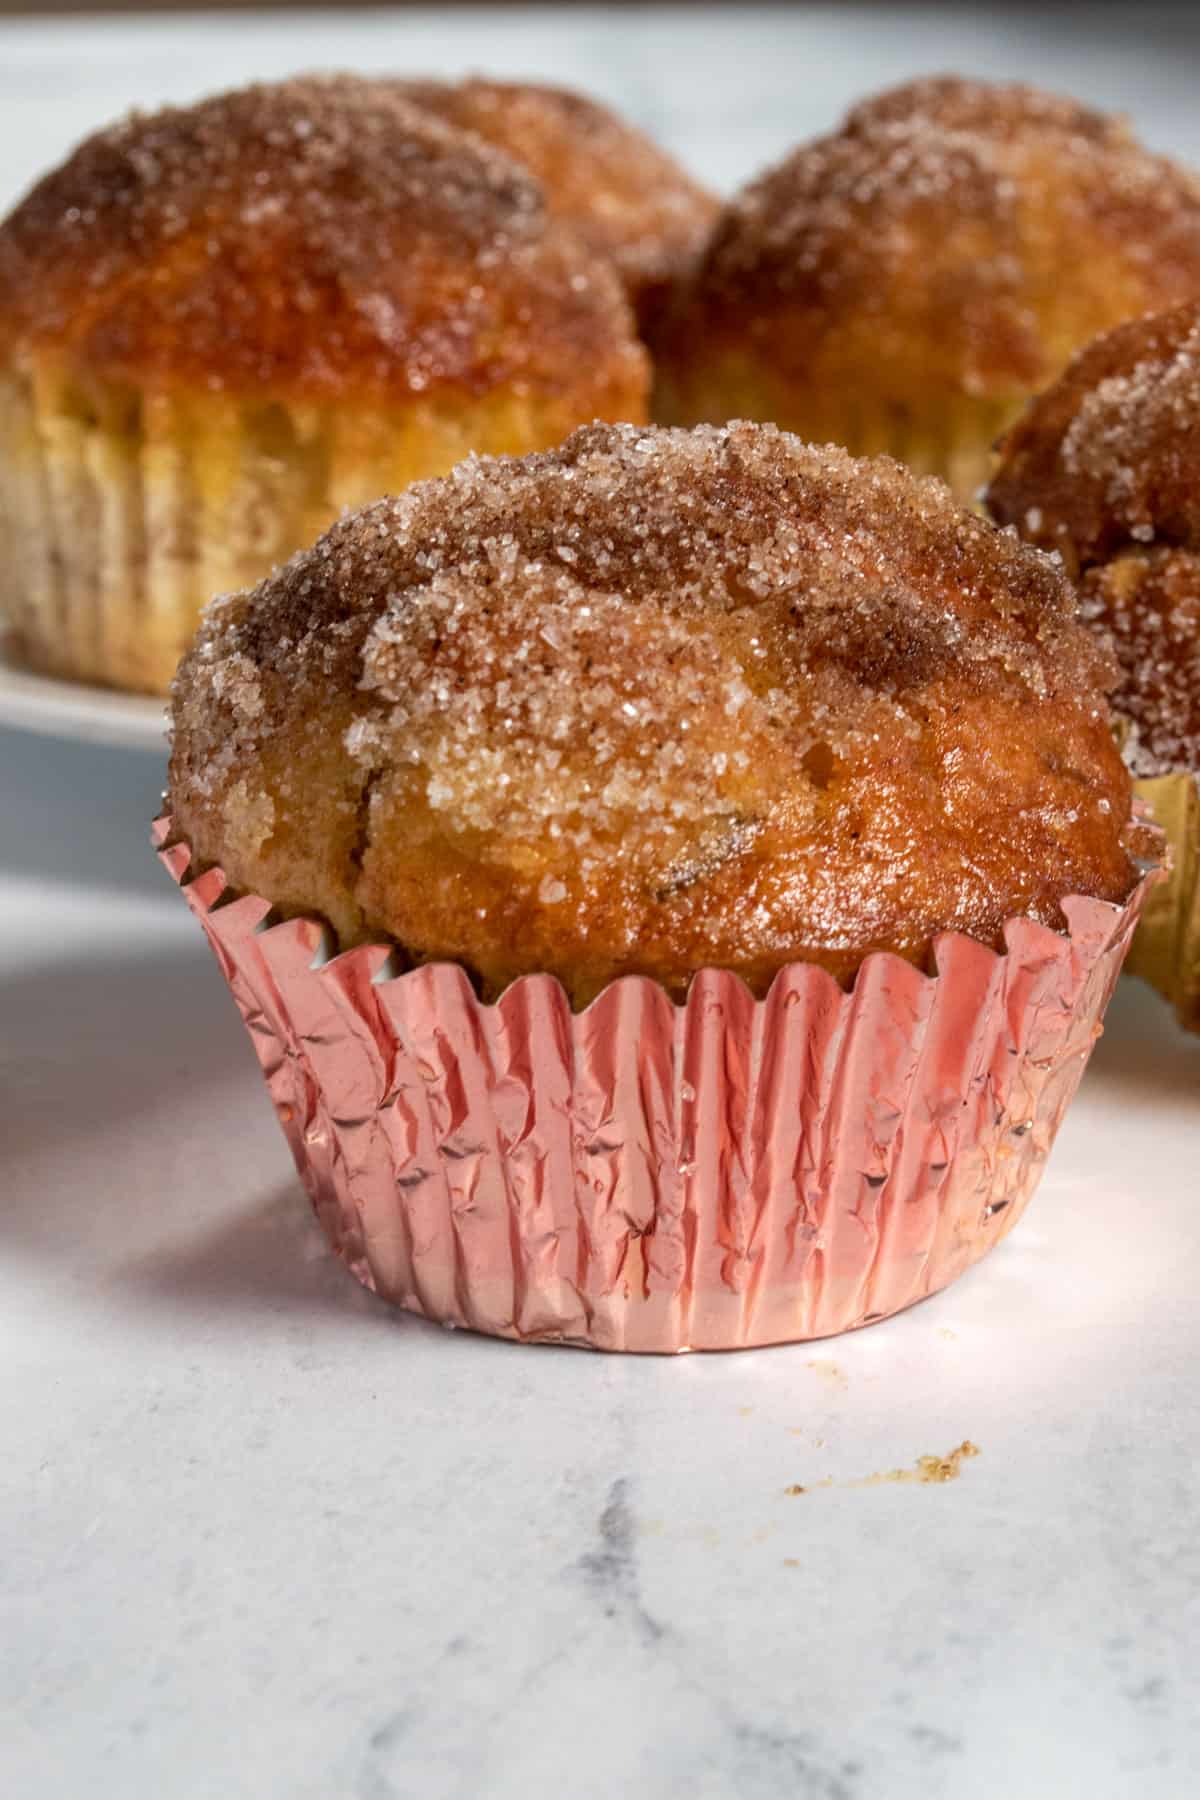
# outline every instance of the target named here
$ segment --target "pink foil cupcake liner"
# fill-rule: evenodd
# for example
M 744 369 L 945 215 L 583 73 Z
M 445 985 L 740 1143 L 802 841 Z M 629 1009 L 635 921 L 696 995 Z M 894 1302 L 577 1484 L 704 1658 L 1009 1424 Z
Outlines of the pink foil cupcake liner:
M 386 946 L 363 946 L 329 958 L 324 926 L 308 917 L 274 923 L 266 899 L 232 896 L 218 867 L 188 881 L 190 852 L 162 818 L 154 829 L 160 856 L 201 922 L 246 1023 L 299 1171 L 330 1242 L 358 1279 L 383 1297 L 426 1318 L 505 1337 L 646 1352 L 739 1348 L 827 1336 L 884 1318 L 946 1286 L 1009 1232 L 1028 1202 L 1093 1045 L 1155 870 L 1148 871 L 1124 907 L 1076 896 L 1063 901 L 1064 933 L 1018 918 L 1005 925 L 1003 954 L 956 933 L 938 939 L 933 977 L 887 952 L 867 957 L 849 993 L 812 964 L 787 966 L 761 1001 L 733 974 L 704 969 L 680 1004 L 643 976 L 619 979 L 578 1015 L 552 976 L 520 978 L 494 1004 L 481 1004 L 461 968 L 437 963 L 397 974 Z

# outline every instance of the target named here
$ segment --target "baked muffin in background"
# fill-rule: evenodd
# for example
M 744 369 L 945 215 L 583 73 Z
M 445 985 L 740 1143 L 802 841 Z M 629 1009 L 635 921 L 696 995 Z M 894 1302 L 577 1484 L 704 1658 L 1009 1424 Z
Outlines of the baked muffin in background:
M 752 424 L 684 432 L 595 425 L 548 453 L 471 463 L 348 517 L 255 590 L 214 602 L 176 680 L 169 810 L 155 837 L 231 984 L 318 1218 L 350 1270 L 382 1297 L 434 1319 L 520 1339 L 666 1352 L 793 1341 L 872 1323 L 944 1286 L 1007 1234 L 1030 1197 L 1086 1061 L 1151 879 L 1102 692 L 1111 671 L 1056 563 L 956 507 L 944 485 Z
M 379 82 L 340 77 L 254 87 L 124 122 L 89 139 L 0 225 L 0 525 L 5 539 L 0 604 L 32 663 L 53 672 L 145 691 L 164 691 L 204 603 L 216 592 L 244 586 L 319 533 L 343 509 L 449 468 L 470 451 L 525 451 L 554 443 L 589 418 L 644 418 L 649 369 L 615 272 L 551 215 L 537 180 L 477 136 L 454 129 Z
M 1130 785 L 1107 724 L 1104 653 L 1075 620 L 1072 591 L 1053 563 L 958 509 L 941 483 L 919 482 L 897 464 L 813 449 L 768 426 L 678 432 L 597 426 L 575 432 L 560 449 L 521 460 L 477 461 L 349 517 L 255 590 L 214 603 L 175 683 L 171 808 L 196 857 L 286 911 L 324 914 L 343 945 L 386 936 L 415 961 L 452 960 L 470 968 L 488 997 L 532 970 L 555 974 L 579 1006 L 619 974 L 649 974 L 675 995 L 705 966 L 735 971 L 759 994 L 786 963 L 807 959 L 848 980 L 871 950 L 888 948 L 924 967 L 938 932 L 959 930 L 992 944 L 1013 914 L 1061 925 L 1060 899 L 1075 892 L 1123 903 L 1136 879 L 1126 839 Z
M 964 502 L 975 498 L 988 473 L 991 447 L 1031 394 L 1048 384 L 1083 343 L 1128 318 L 1200 295 L 1200 186 L 1190 172 L 1141 148 L 1122 121 L 1025 86 L 988 84 L 946 76 L 914 82 L 855 106 L 839 131 L 801 148 L 747 187 L 726 212 L 692 278 L 683 284 L 656 341 L 657 417 L 671 424 L 740 417 L 771 419 L 813 441 L 838 441 L 858 453 L 891 452 L 918 471 L 941 474 Z
M 1059 552 L 1078 585 L 1084 616 L 1113 647 L 1121 669 L 1112 704 L 1123 725 L 1124 752 L 1142 793 L 1171 839 L 1174 865 L 1170 880 L 1151 899 L 1129 963 L 1175 1002 L 1182 1023 L 1200 1030 L 1200 622 L 1200 303 L 1121 325 L 1079 353 L 1058 382 L 1035 400 L 1005 440 L 986 498 L 991 514 L 1030 542 Z
M 550 210 L 570 224 L 593 250 L 614 261 L 643 329 L 651 328 L 666 294 L 697 258 L 717 217 L 720 204 L 647 135 L 592 98 L 573 91 L 545 85 L 471 77 L 456 83 L 428 80 L 397 80 L 397 90 L 457 127 L 472 130 L 529 169 L 543 185 Z

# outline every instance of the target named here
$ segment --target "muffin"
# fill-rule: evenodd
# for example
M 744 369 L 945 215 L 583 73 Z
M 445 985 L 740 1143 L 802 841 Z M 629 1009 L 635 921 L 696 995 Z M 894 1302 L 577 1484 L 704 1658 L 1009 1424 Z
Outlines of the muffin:
M 1102 689 L 1110 671 L 1056 563 L 956 508 L 944 486 L 751 424 L 681 433 L 594 425 L 547 454 L 472 463 L 351 516 L 253 591 L 214 602 L 177 678 L 165 857 L 211 937 L 250 1026 L 299 1164 L 330 1236 L 359 1277 L 402 1306 L 506 1335 L 645 1349 L 726 1346 L 824 1334 L 879 1317 L 943 1285 L 1005 1232 L 1029 1195 L 1091 1043 L 1145 891 L 1128 776 L 1112 739 Z
M 1053 379 L 1080 345 L 1128 318 L 1200 295 L 1200 186 L 1190 173 L 1142 149 L 1122 122 L 1032 88 L 941 78 L 917 81 L 855 107 L 840 130 L 801 149 L 753 183 L 731 204 L 654 345 L 658 362 L 656 416 L 671 424 L 744 416 L 774 420 L 815 441 L 837 441 L 860 453 L 891 452 L 919 471 L 942 474 L 963 501 L 972 500 L 989 473 L 989 449 L 1031 394 Z
M 381 84 L 345 77 L 252 88 L 127 121 L 88 140 L 0 225 L 0 517 L 7 546 L 0 601 L 30 662 L 49 671 L 149 691 L 163 690 L 209 596 L 251 582 L 324 528 L 344 508 L 450 467 L 469 451 L 522 451 L 554 443 L 583 419 L 644 417 L 649 372 L 616 274 L 550 214 L 536 179 L 478 138 L 450 127 Z
M 1200 1031 L 1200 571 L 1200 304 L 1193 303 L 1121 326 L 1082 351 L 1058 382 L 1034 402 L 1006 439 L 987 497 L 992 514 L 1030 541 L 1058 552 L 1078 584 L 1084 616 L 1114 648 L 1121 672 L 1113 697 L 1128 762 L 1146 799 L 1171 839 L 1174 865 L 1170 882 L 1153 896 L 1128 965 L 1174 1001 L 1183 1024 Z
M 527 167 L 542 184 L 550 210 L 570 224 L 590 248 L 613 261 L 644 330 L 652 328 L 664 297 L 696 260 L 717 217 L 718 201 L 690 178 L 653 140 L 592 99 L 572 91 L 542 85 L 471 78 L 457 83 L 412 80 L 397 83 L 400 92 L 457 127 L 473 131 Z

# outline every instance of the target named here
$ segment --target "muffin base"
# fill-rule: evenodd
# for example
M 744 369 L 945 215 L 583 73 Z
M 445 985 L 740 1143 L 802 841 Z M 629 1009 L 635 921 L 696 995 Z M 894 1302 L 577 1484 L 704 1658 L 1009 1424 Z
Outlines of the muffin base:
M 386 411 L 365 401 L 303 405 L 223 394 L 151 392 L 76 377 L 48 363 L 0 376 L 0 526 L 6 545 L 0 572 L 0 616 L 11 622 L 20 652 L 34 668 L 59 676 L 148 693 L 165 693 L 206 603 L 216 594 L 246 587 L 321 533 L 342 511 L 448 470 L 469 453 L 520 453 L 554 445 L 579 419 L 568 408 L 510 387 L 479 398 L 414 400 Z
M 1143 977 L 1174 1006 L 1181 1026 L 1200 1033 L 1200 776 L 1183 772 L 1135 781 L 1135 791 L 1148 806 L 1169 843 L 1172 865 L 1168 878 L 1148 898 L 1140 926 L 1134 938 L 1127 965 L 1128 972 Z
M 941 397 L 936 420 L 927 419 L 917 401 L 889 400 L 874 388 L 859 393 L 851 382 L 837 377 L 814 379 L 811 388 L 801 393 L 742 352 L 704 358 L 692 371 L 677 374 L 668 361 L 657 369 L 653 411 L 658 424 L 685 426 L 736 418 L 773 422 L 811 443 L 837 443 L 857 456 L 889 455 L 919 475 L 936 475 L 945 481 L 962 505 L 976 506 L 992 472 L 997 442 L 1020 414 L 1029 396 L 1023 392 L 991 397 L 966 393 Z
M 330 1242 L 360 1281 L 388 1300 L 431 1319 L 504 1337 L 646 1352 L 739 1348 L 827 1336 L 884 1318 L 945 1286 L 1008 1233 L 1028 1201 L 1086 1062 L 1156 869 L 1148 870 L 1124 906 L 1073 896 L 1062 902 L 1068 929 L 1060 934 L 1022 918 L 1005 926 L 1003 954 L 955 933 L 938 939 L 934 977 L 885 952 L 867 957 L 849 993 L 813 964 L 785 968 L 761 1002 L 728 972 L 702 970 L 679 1005 L 649 978 L 622 978 L 576 1015 L 553 977 L 529 975 L 483 1006 L 460 967 L 435 964 L 398 974 L 387 946 L 365 946 L 327 958 L 325 928 L 313 918 L 273 923 L 267 900 L 233 896 L 219 867 L 189 879 L 191 853 L 165 817 L 154 828 L 161 857 L 202 925 L 244 1017 L 299 1171 Z

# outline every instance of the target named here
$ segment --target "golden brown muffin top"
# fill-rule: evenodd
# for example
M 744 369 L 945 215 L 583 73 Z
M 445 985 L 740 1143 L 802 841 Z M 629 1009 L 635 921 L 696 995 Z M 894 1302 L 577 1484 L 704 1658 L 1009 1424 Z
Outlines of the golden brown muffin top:
M 1165 314 L 1137 319 L 1112 331 L 1081 351 L 1054 385 L 1034 401 L 1006 439 L 986 500 L 1000 523 L 1015 524 L 1029 541 L 1063 551 L 1069 563 L 1083 567 L 1125 546 L 1154 542 L 1200 550 L 1200 304 L 1190 303 Z
M 1112 633 L 1123 674 L 1114 702 L 1138 730 L 1126 750 L 1132 767 L 1143 776 L 1200 767 L 1200 304 L 1191 304 L 1117 328 L 1082 351 L 1054 385 L 1034 401 L 1006 439 L 986 500 L 993 516 L 1032 542 L 1059 550 L 1079 581 L 1085 614 Z
M 1006 917 L 1021 911 L 1057 924 L 1061 897 L 1076 890 L 1123 900 L 1134 879 L 1124 840 L 1130 785 L 1111 742 L 1100 686 L 1108 664 L 1075 619 L 1073 595 L 1054 562 L 955 507 L 946 489 L 891 464 L 809 447 L 772 427 L 740 425 L 683 432 L 595 426 L 578 431 L 558 450 L 521 459 L 477 460 L 350 517 L 255 590 L 214 604 L 175 684 L 171 804 L 197 855 L 290 910 L 325 910 L 344 940 L 386 933 L 419 959 L 455 958 L 478 970 L 488 993 L 530 968 L 557 972 L 579 1002 L 615 974 L 643 970 L 678 992 L 696 967 L 733 967 L 761 992 L 782 962 L 807 956 L 846 977 L 870 948 L 890 947 L 921 962 L 938 930 L 959 928 L 992 942 Z
M 944 76 L 914 82 L 857 105 L 840 130 L 801 148 L 742 191 L 716 230 L 692 297 L 734 329 L 784 308 L 804 319 L 804 333 L 778 343 L 784 361 L 812 361 L 825 335 L 841 336 L 850 320 L 876 320 L 879 358 L 908 356 L 970 394 L 1016 385 L 1033 388 L 1058 369 L 1077 345 L 1121 317 L 1200 293 L 1200 184 L 1182 168 L 1141 148 L 1122 122 L 1021 84 L 997 85 Z
M 397 81 L 397 90 L 455 126 L 475 132 L 532 171 L 543 186 L 551 210 L 571 224 L 594 251 L 614 261 L 634 305 L 644 304 L 697 256 L 718 212 L 718 201 L 698 185 L 652 139 L 591 98 L 559 87 L 472 78 L 456 83 L 422 80 Z
M 76 366 L 150 385 L 182 381 L 204 386 L 327 393 L 357 387 L 417 395 L 450 383 L 477 393 L 510 382 L 556 392 L 588 369 L 610 374 L 615 363 L 641 364 L 627 307 L 613 273 L 548 216 L 541 187 L 528 172 L 476 137 L 455 130 L 378 82 L 342 77 L 301 79 L 222 94 L 188 107 L 133 116 L 85 141 L 64 164 L 41 181 L 0 228 L 0 351 L 60 351 Z

